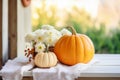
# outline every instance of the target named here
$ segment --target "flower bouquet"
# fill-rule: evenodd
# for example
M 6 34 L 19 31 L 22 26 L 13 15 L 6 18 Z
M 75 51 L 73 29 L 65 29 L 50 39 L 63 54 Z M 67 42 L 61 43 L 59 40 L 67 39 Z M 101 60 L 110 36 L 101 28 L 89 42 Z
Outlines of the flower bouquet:
M 53 51 L 54 51 L 54 47 L 56 43 L 62 36 L 68 34 L 66 35 L 70 35 L 72 34 L 71 32 L 64 28 L 60 31 L 56 30 L 53 26 L 49 25 L 44 25 L 40 27 L 42 28 L 40 29 L 39 29 L 33 32 L 26 34 L 25 39 L 26 43 L 25 56 L 29 57 L 29 61 L 34 60 L 36 65 L 39 67 L 49 67 L 54 66 L 57 62 L 57 58 Z M 49 57 L 52 56 L 54 57 Z

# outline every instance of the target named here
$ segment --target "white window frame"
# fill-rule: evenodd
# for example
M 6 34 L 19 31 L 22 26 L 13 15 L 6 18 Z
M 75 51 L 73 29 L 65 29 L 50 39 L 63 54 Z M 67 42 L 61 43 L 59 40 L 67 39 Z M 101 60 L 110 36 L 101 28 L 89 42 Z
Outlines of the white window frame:
M 17 12 L 18 10 L 17 14 L 18 20 L 17 18 L 18 23 L 17 21 L 18 25 L 17 32 L 18 36 L 17 47 L 18 51 L 17 49 L 17 55 L 20 56 L 24 56 L 25 42 L 24 38 L 25 34 L 31 32 L 32 30 L 31 17 L 31 6 L 25 7 L 23 7 L 22 3 L 21 5 L 21 0 L 18 0 L 17 7 Z

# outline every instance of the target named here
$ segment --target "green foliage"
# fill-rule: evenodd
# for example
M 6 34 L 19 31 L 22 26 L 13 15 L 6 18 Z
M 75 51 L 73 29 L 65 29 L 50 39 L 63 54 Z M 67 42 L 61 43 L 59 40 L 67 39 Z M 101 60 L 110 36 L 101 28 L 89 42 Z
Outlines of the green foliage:
M 89 28 L 85 34 L 89 36 L 92 40 L 94 44 L 96 53 L 115 53 L 113 54 L 117 53 L 120 53 L 120 45 L 119 47 L 120 43 L 120 30 L 116 31 L 115 29 L 112 33 L 112 36 L 106 35 L 106 33 L 105 26 L 102 24 L 101 23 L 100 29 L 97 29 L 94 27 L 90 29 Z
M 113 43 L 113 47 L 112 52 L 120 53 L 120 30 L 116 30 L 114 34 L 113 32 L 113 37 L 111 39 L 112 44 L 111 42 L 112 45 Z
M 94 44 L 95 48 L 95 52 L 100 53 L 104 51 L 105 50 L 101 49 L 104 44 L 107 37 L 105 35 L 105 26 L 101 24 L 100 29 L 97 29 L 94 25 L 91 29 L 90 27 L 85 34 L 91 38 Z

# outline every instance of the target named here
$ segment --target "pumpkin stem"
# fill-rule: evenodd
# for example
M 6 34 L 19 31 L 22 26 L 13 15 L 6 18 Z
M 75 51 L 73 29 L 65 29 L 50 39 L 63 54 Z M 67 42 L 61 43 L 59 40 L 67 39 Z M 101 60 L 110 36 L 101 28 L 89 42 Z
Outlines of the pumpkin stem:
M 76 35 L 77 33 L 75 29 L 71 26 L 68 26 L 65 28 L 73 30 L 72 31 L 72 35 Z

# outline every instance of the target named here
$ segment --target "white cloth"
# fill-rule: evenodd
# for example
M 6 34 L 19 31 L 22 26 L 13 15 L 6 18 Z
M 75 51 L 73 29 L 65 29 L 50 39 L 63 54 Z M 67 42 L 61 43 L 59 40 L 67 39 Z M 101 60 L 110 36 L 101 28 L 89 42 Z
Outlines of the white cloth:
M 2 78 L 4 80 L 22 80 L 23 72 L 28 70 L 32 68 L 33 68 L 34 64 L 31 62 L 30 64 L 27 59 L 28 58 L 16 58 L 13 60 L 8 60 L 5 65 L 5 67 L 4 65 L 1 71 L 0 70 Z
M 36 80 L 74 80 L 80 76 L 80 72 L 81 73 L 96 62 L 96 61 L 98 61 L 93 59 L 92 61 L 87 64 L 84 64 L 80 63 L 73 66 L 67 66 L 60 63 L 57 64 L 57 66 L 49 68 L 43 68 L 45 69 L 41 68 L 36 68 L 32 70 L 33 75 L 33 79 Z
M 33 78 L 35 80 L 74 80 L 74 79 L 79 77 L 80 76 L 80 72 L 81 73 L 96 62 L 97 61 L 93 59 L 92 61 L 87 64 L 80 64 L 80 63 L 73 66 L 67 66 L 60 63 L 58 63 L 55 67 L 47 68 L 36 68 L 32 70 Z M 0 72 L 1 72 L 1 77 L 2 75 L 3 80 L 22 80 L 24 70 L 25 71 L 27 71 L 33 68 L 34 67 L 34 63 L 33 62 L 29 63 L 28 64 L 28 59 L 26 58 L 16 58 L 13 60 L 8 60 L 7 62 Z

